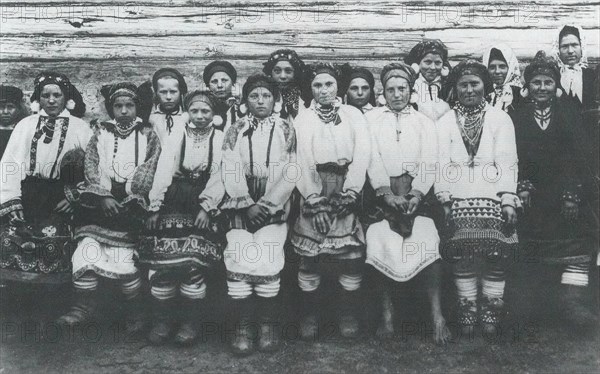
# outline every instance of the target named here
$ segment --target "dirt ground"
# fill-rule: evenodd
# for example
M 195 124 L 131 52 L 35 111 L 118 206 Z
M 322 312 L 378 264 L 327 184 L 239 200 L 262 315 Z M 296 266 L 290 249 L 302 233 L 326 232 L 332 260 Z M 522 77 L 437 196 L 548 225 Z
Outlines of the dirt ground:
M 327 318 L 322 327 L 321 339 L 314 344 L 297 340 L 297 326 L 294 322 L 299 306 L 294 293 L 288 294 L 281 327 L 285 338 L 283 348 L 275 354 L 258 353 L 246 358 L 233 357 L 229 352 L 226 341 L 232 330 L 224 326 L 225 305 L 222 290 L 213 293 L 213 308 L 203 321 L 203 338 L 193 347 L 181 348 L 170 345 L 155 347 L 148 344 L 143 337 L 126 336 L 118 320 L 119 310 L 113 303 L 101 323 L 85 325 L 70 331 L 59 330 L 51 321 L 66 307 L 68 298 L 65 290 L 48 290 L 26 291 L 3 287 L 2 294 L 0 373 L 106 373 L 178 372 L 183 373 L 379 373 L 489 373 L 509 372 L 532 373 L 597 373 L 600 369 L 600 341 L 597 331 L 579 332 L 564 326 L 553 312 L 552 287 L 546 287 L 538 292 L 540 299 L 536 301 L 547 313 L 540 313 L 529 323 L 510 317 L 496 337 L 485 337 L 477 333 L 473 336 L 460 336 L 455 329 L 452 341 L 446 347 L 432 344 L 427 318 L 415 317 L 428 315 L 426 301 L 420 297 L 419 288 L 406 298 L 396 300 L 403 305 L 407 305 L 396 324 L 397 334 L 392 340 L 380 341 L 374 335 L 376 310 L 372 288 L 366 287 L 363 319 L 364 335 L 353 341 L 344 341 L 336 335 L 333 319 Z M 451 304 L 446 296 L 445 301 L 447 315 L 452 316 Z M 509 301 L 518 290 L 507 289 Z M 455 326 L 450 316 L 448 325 Z

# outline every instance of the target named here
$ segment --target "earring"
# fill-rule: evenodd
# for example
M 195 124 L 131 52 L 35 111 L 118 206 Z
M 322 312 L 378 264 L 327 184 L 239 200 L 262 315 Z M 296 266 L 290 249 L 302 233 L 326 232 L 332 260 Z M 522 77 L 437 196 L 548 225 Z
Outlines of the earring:
M 277 101 L 274 105 L 274 107 L 273 111 L 276 113 L 280 113 L 282 109 L 282 103 L 281 101 Z
M 70 111 L 74 109 L 75 109 L 76 104 L 75 103 L 72 99 L 69 99 L 66 104 L 66 109 L 68 109 Z
M 213 119 L 212 123 L 214 127 L 220 127 L 223 123 L 223 117 L 220 115 L 215 115 L 213 118 Z
M 411 67 L 415 72 L 417 74 L 419 73 L 420 69 L 419 65 L 417 63 L 413 63 L 412 62 Z
M 240 114 L 241 112 L 244 116 L 247 113 L 248 109 L 246 104 L 244 103 L 240 105 L 239 108 Z
M 557 88 L 556 93 L 556 97 L 559 98 L 562 96 L 563 92 L 564 91 L 560 88 Z
M 529 92 L 527 88 L 525 87 L 523 87 L 520 91 L 521 96 L 524 98 L 526 98 L 529 94 Z
M 448 76 L 450 71 L 448 67 L 446 66 L 444 66 L 441 71 L 441 76 L 446 77 Z
M 38 100 L 34 101 L 30 104 L 30 108 L 33 113 L 38 113 L 40 110 L 40 105 L 38 101 L 36 101 Z

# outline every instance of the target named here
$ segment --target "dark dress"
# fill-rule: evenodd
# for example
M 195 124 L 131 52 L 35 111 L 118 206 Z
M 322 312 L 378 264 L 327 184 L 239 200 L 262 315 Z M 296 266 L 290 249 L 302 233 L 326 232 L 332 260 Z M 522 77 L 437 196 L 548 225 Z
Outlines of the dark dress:
M 583 198 L 581 188 L 585 160 L 579 152 L 576 133 L 581 129 L 582 124 L 578 109 L 572 100 L 565 98 L 553 104 L 552 115 L 548 127 L 543 131 L 534 118 L 534 103 L 524 103 L 512 114 L 515 130 L 519 161 L 518 174 L 519 183 L 518 191 L 531 191 L 531 207 L 527 207 L 519 218 L 518 229 L 524 255 L 550 263 L 569 264 L 580 264 L 589 263 L 593 246 L 591 232 L 592 228 L 589 204 L 579 203 L 579 215 L 577 220 L 572 222 L 564 218 L 560 212 L 564 200 L 578 201 Z

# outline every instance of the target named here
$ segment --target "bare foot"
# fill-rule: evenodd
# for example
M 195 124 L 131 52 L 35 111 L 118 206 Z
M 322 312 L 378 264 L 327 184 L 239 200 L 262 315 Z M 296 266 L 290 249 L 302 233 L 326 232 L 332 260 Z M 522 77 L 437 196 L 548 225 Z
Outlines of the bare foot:
M 440 345 L 444 345 L 448 343 L 452 337 L 451 333 L 446 324 L 445 319 L 441 316 L 433 319 L 434 329 L 433 338 L 435 343 Z

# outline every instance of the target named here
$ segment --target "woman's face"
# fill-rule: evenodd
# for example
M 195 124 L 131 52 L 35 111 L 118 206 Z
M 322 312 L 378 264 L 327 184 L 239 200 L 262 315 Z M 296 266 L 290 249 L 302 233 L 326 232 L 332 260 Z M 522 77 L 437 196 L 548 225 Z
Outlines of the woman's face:
M 194 101 L 188 109 L 189 118 L 194 125 L 199 128 L 204 128 L 210 125 L 214 117 L 214 113 L 211 107 L 206 102 L 200 101 Z
M 408 81 L 406 79 L 399 77 L 392 77 L 386 82 L 384 92 L 384 96 L 389 106 L 395 111 L 400 111 L 404 109 L 408 104 L 410 99 L 411 91 Z
M 363 78 L 354 78 L 350 83 L 347 92 L 347 98 L 348 104 L 352 105 L 358 108 L 361 108 L 368 103 L 369 100 L 372 93 L 369 85 L 367 81 Z
M 508 66 L 505 61 L 499 60 L 491 60 L 488 66 L 488 70 L 492 78 L 494 84 L 499 85 L 503 85 L 505 81 L 506 77 L 508 73 Z
M 338 88 L 336 79 L 329 74 L 325 73 L 320 74 L 316 75 L 311 84 L 311 88 L 313 97 L 320 105 L 326 105 L 324 106 L 333 105 L 335 102 Z
M 13 125 L 17 122 L 20 112 L 19 108 L 14 103 L 10 102 L 0 102 L 0 127 L 8 127 Z
M 529 88 L 532 99 L 538 104 L 542 104 L 550 102 L 552 98 L 556 96 L 557 86 L 556 81 L 552 77 L 545 75 L 540 74 L 533 77 L 529 83 Z
M 212 93 L 216 96 L 221 99 L 226 99 L 231 97 L 232 93 L 233 83 L 230 77 L 227 73 L 223 72 L 216 72 L 211 76 L 209 83 L 209 88 Z
M 40 107 L 45 111 L 48 116 L 53 117 L 57 116 L 65 109 L 66 101 L 64 94 L 58 85 L 54 84 L 48 84 L 43 87 L 40 96 Z
M 565 65 L 573 66 L 581 61 L 582 54 L 582 49 L 580 41 L 575 35 L 569 34 L 563 37 L 560 41 L 559 46 L 559 52 L 560 58 Z
M 160 106 L 162 110 L 168 111 L 172 111 L 176 109 L 180 104 L 181 97 L 181 93 L 179 88 L 179 84 L 178 80 L 171 77 L 166 77 L 158 79 L 157 84 L 157 94 Z
M 136 105 L 133 99 L 129 97 L 125 96 L 118 96 L 115 100 L 112 106 L 113 112 L 114 117 L 117 122 L 130 122 L 135 120 L 137 115 Z
M 293 67 L 289 61 L 278 61 L 275 65 L 272 70 L 272 77 L 276 82 L 281 83 L 285 83 L 292 82 L 294 79 L 295 71 Z
M 459 78 L 456 85 L 457 92 L 460 103 L 467 107 L 470 107 L 478 105 L 483 101 L 485 91 L 484 82 L 479 76 L 475 75 L 464 75 Z
M 250 92 L 247 99 L 249 111 L 256 117 L 260 119 L 266 118 L 272 114 L 275 102 L 275 100 L 271 92 L 267 89 L 263 87 L 257 87 Z
M 443 61 L 440 55 L 437 54 L 427 53 L 421 60 L 419 64 L 419 70 L 422 76 L 429 82 L 433 82 L 437 77 L 441 75 L 441 71 L 443 67 Z

